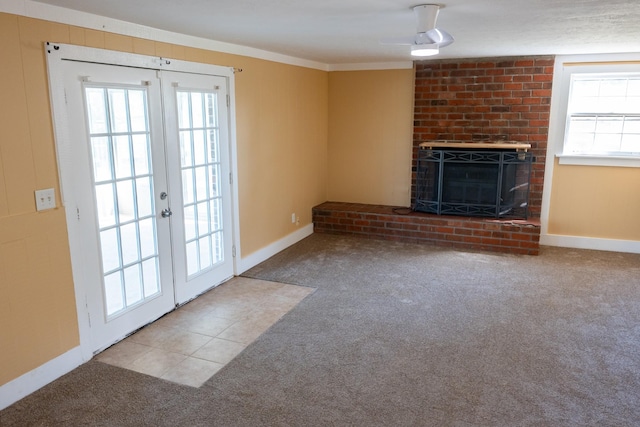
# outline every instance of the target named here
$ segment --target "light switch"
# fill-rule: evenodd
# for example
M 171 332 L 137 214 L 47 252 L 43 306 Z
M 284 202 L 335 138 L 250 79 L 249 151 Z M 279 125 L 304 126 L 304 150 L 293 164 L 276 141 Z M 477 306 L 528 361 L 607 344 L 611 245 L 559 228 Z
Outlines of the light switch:
M 55 194 L 55 190 L 52 188 L 48 189 L 38 190 L 35 191 L 36 207 L 37 211 L 47 210 L 48 209 L 52 209 L 56 207 Z

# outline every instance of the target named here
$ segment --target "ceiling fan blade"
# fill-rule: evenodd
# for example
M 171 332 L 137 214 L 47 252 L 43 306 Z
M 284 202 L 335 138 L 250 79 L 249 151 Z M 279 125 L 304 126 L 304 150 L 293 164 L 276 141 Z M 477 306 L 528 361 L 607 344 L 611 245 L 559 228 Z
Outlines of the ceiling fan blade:
M 416 37 L 414 36 L 405 36 L 401 37 L 398 37 L 384 38 L 380 40 L 380 44 L 387 45 L 411 45 L 416 44 Z
M 454 38 L 449 33 L 445 31 L 440 29 L 434 28 L 423 33 L 429 38 L 431 42 L 436 44 L 440 47 L 444 47 L 449 45 L 454 42 Z

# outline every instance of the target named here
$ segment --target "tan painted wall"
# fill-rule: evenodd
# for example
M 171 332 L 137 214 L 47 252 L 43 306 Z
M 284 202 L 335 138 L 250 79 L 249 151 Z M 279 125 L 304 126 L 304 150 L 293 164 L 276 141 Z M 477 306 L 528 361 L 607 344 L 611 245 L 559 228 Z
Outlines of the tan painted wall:
M 77 346 L 79 342 L 70 256 L 64 211 L 60 208 L 43 212 L 35 212 L 34 189 L 54 187 L 59 200 L 59 184 L 48 93 L 48 85 L 43 43 L 50 41 L 244 68 L 243 72 L 236 75 L 236 106 L 241 239 L 242 256 L 246 256 L 280 239 L 311 222 L 311 207 L 327 200 L 328 73 L 316 70 L 112 34 L 8 14 L 0 13 L 0 91 L 3 101 L 0 105 L 0 282 L 0 386 Z M 300 216 L 300 226 L 290 224 L 293 211 Z
M 552 183 L 548 228 L 548 234 L 624 240 L 640 240 L 640 169 L 636 168 L 559 165 L 556 161 Z
M 413 132 L 413 114 L 414 70 L 362 71 L 332 72 L 329 77 L 329 200 L 336 201 L 405 206 L 410 206 L 412 138 Z
M 236 77 L 237 92 L 238 150 L 240 175 L 239 180 L 242 245 L 243 257 L 311 222 L 311 208 L 327 200 L 328 75 L 324 72 L 257 60 L 244 59 L 239 66 L 245 70 Z M 300 226 L 291 224 L 291 213 L 300 217 Z
M 34 189 L 54 187 L 59 190 L 44 60 L 42 40 L 68 36 L 68 28 L 61 25 L 48 25 L 0 13 L 0 57 L 5 58 L 0 65 L 0 91 L 3 100 L 0 104 L 0 237 L 0 342 L 0 385 L 5 383 L 78 345 L 79 341 L 69 252 L 64 211 L 60 209 L 35 213 Z

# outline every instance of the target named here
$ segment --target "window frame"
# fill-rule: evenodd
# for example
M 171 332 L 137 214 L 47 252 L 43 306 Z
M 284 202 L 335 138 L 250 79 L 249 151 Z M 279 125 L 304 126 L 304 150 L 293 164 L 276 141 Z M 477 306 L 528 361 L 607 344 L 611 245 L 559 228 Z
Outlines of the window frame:
M 615 75 L 619 76 L 630 75 L 640 75 L 640 54 L 620 54 L 616 55 L 599 55 L 563 57 L 556 57 L 556 67 L 554 79 L 554 103 L 552 100 L 552 124 L 555 120 L 555 126 L 550 123 L 549 142 L 555 141 L 555 155 L 560 165 L 612 166 L 617 167 L 640 167 L 640 153 L 626 154 L 614 152 L 610 154 L 604 153 L 570 153 L 565 150 L 565 145 L 570 118 L 568 109 L 572 80 L 575 75 Z

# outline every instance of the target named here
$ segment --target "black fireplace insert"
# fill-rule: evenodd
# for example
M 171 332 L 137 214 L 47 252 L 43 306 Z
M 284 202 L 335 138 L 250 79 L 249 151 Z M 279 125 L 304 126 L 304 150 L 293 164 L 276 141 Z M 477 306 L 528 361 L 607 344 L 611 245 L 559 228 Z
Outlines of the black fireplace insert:
M 420 148 L 417 163 L 415 206 L 413 210 L 442 215 L 457 215 L 502 218 L 527 218 L 532 156 L 530 152 L 498 149 L 485 149 L 474 151 L 452 148 L 442 149 Z

